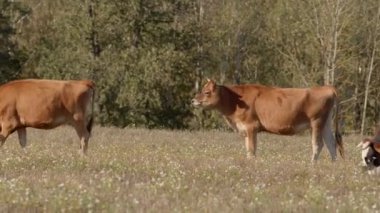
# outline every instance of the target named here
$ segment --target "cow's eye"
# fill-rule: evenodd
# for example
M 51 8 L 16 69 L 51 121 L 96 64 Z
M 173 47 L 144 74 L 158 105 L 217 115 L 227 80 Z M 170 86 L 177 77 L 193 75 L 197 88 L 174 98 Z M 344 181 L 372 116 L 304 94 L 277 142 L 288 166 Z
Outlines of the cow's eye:
M 364 158 L 366 163 L 369 164 L 371 163 L 371 159 L 367 157 Z

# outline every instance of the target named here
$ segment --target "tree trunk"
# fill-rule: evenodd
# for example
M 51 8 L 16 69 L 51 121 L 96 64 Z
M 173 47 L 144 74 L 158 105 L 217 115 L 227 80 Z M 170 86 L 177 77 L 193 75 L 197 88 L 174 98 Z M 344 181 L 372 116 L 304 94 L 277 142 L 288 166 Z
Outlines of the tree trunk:
M 194 88 L 195 86 L 195 91 L 199 91 L 200 89 L 200 85 L 202 81 L 203 75 L 203 70 L 202 72 L 203 67 L 202 65 L 203 49 L 202 36 L 203 35 L 199 34 L 197 40 L 198 40 L 197 49 L 197 54 L 198 56 L 196 64 L 196 74 L 195 83 Z M 203 23 L 203 15 L 204 11 L 203 4 L 202 0 L 199 0 L 198 3 L 198 26 L 201 30 Z
M 94 0 L 90 0 L 89 7 L 89 15 L 91 23 L 91 27 L 90 38 L 92 58 L 91 60 L 92 60 L 90 64 L 90 79 L 94 79 L 95 77 L 95 62 L 100 55 L 101 51 L 101 49 L 98 40 L 98 34 L 96 30 L 96 22 L 95 5 Z
M 371 78 L 373 71 L 374 67 L 374 63 L 375 55 L 377 47 L 378 27 L 379 22 L 380 18 L 380 2 L 379 2 L 377 15 L 375 21 L 376 24 L 375 25 L 373 37 L 373 47 L 370 61 L 368 73 L 366 80 L 365 89 L 364 102 L 362 118 L 361 127 L 361 134 L 362 136 L 365 132 L 365 125 L 367 109 L 368 101 L 368 96 L 370 88 Z
M 236 84 L 240 84 L 241 80 L 241 73 L 242 53 L 241 49 L 243 48 L 243 42 L 244 38 L 240 29 L 239 27 L 237 34 L 237 45 L 235 59 L 235 69 L 234 76 L 235 82 Z
M 340 0 L 337 0 L 334 5 L 329 5 L 333 7 L 333 13 L 330 27 L 332 31 L 327 31 L 325 45 L 326 45 L 325 54 L 325 82 L 324 80 L 325 85 L 334 85 L 335 77 L 336 65 L 338 46 L 338 40 L 340 33 L 339 26 L 340 28 L 340 23 L 339 21 L 341 17 L 341 13 L 343 6 Z
M 363 135 L 365 131 L 365 125 L 366 115 L 367 109 L 368 97 L 370 86 L 371 79 L 373 68 L 374 59 L 376 50 L 375 46 L 374 44 L 374 48 L 372 51 L 371 61 L 370 63 L 368 75 L 366 79 L 365 89 L 364 102 L 362 117 L 361 125 L 361 129 L 360 134 Z
M 354 116 L 353 114 L 354 119 L 353 124 L 355 132 L 359 131 L 361 127 L 361 116 L 362 108 L 360 103 L 359 94 L 360 83 L 359 78 L 361 75 L 361 69 L 360 64 L 359 62 L 358 70 L 355 74 L 355 81 L 354 100 Z

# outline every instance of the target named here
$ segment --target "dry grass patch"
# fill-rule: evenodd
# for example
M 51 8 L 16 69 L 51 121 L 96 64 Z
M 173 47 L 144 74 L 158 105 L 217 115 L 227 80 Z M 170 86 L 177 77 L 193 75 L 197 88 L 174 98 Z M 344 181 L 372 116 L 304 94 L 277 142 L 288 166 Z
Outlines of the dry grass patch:
M 51 131 L 28 130 L 29 145 L 25 151 L 19 147 L 16 136 L 12 136 L 0 150 L 0 211 L 53 211 L 160 212 L 233 212 L 258 211 L 262 212 L 327 211 L 349 211 L 371 212 L 380 210 L 379 200 L 380 194 L 380 178 L 367 176 L 359 167 L 360 153 L 355 147 L 361 137 L 355 136 L 344 136 L 347 158 L 344 162 L 340 159 L 335 163 L 331 163 L 325 147 L 318 165 L 310 166 L 311 146 L 309 136 L 297 136 L 291 137 L 262 134 L 259 137 L 258 158 L 254 160 L 246 160 L 243 139 L 235 133 L 214 131 L 181 131 L 104 128 L 96 127 L 90 140 L 89 153 L 87 157 L 81 157 L 78 153 L 79 143 L 74 131 L 69 128 L 61 128 Z

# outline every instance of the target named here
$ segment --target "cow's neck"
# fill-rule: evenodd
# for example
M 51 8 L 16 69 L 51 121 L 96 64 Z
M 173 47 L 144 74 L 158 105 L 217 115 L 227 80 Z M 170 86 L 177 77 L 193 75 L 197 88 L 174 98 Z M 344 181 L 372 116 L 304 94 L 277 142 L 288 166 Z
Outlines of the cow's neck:
M 228 117 L 233 116 L 234 112 L 235 112 L 237 107 L 238 107 L 239 95 L 234 92 L 229 88 L 225 86 L 221 85 L 218 85 L 219 95 L 220 100 L 218 106 L 217 104 L 216 108 L 220 113 L 226 117 Z

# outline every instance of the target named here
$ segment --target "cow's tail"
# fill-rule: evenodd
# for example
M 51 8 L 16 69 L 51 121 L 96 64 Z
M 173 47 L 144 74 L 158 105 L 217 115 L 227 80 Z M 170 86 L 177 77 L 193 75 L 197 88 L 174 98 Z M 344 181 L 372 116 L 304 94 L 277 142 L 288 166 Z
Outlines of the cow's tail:
M 88 108 L 89 112 L 88 119 L 89 119 L 87 123 L 86 127 L 89 133 L 91 133 L 94 121 L 94 111 L 95 93 L 95 83 L 93 81 L 87 80 L 83 82 L 85 83 L 85 85 L 90 88 L 89 89 L 91 93 L 91 100 L 90 98 L 91 105 L 89 109 Z
M 92 114 L 88 122 L 86 127 L 89 133 L 91 134 L 92 129 L 93 125 L 93 116 Z
M 335 94 L 335 106 L 336 104 L 335 110 L 336 108 L 335 115 L 335 138 L 337 146 L 337 148 L 340 154 L 343 159 L 345 158 L 344 151 L 342 136 L 339 130 L 339 117 L 340 113 L 339 108 L 339 102 L 338 97 L 336 91 Z

